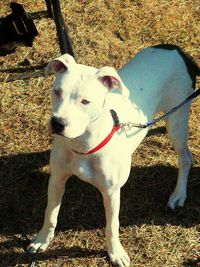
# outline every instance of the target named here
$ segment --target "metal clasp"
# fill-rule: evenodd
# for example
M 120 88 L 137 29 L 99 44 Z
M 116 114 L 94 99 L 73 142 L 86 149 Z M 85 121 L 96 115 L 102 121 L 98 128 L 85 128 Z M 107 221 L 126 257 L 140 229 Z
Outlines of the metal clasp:
M 139 128 L 143 129 L 148 127 L 148 125 L 146 124 L 137 123 L 133 123 L 129 121 L 126 123 L 120 123 L 121 128 L 125 129 L 126 130 L 131 130 L 134 126 L 135 128 Z

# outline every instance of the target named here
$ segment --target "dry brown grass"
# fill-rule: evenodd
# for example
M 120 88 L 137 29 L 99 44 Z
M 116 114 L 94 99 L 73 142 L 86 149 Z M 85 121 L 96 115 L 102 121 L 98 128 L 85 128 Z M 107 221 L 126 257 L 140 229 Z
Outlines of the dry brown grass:
M 200 237 L 199 233 L 200 203 L 200 156 L 200 126 L 199 122 L 200 114 L 200 97 L 193 105 L 191 111 L 189 145 L 193 154 L 194 164 L 190 174 L 188 195 L 188 199 L 185 207 L 174 212 L 167 210 L 165 206 L 168 197 L 174 186 L 177 174 L 177 160 L 174 150 L 166 137 L 162 122 L 153 129 L 133 157 L 133 167 L 129 180 L 122 190 L 121 205 L 121 224 L 120 233 L 121 239 L 132 260 L 132 266 L 171 267 L 189 267 L 200 266 Z M 2 81 L 0 93 L 0 148 L 1 158 L 0 173 L 0 266 L 29 266 L 32 258 L 23 251 L 27 243 L 26 237 L 31 238 L 40 228 L 46 203 L 46 194 L 49 171 L 48 161 L 51 144 L 51 138 L 47 131 L 47 124 L 50 112 L 50 101 L 49 94 L 53 76 L 46 79 L 40 77 L 26 80 L 19 80 L 8 83 Z M 145 0 L 92 0 L 72 1 L 62 0 L 62 10 L 72 38 L 75 52 L 80 63 L 92 65 L 97 67 L 108 64 L 119 68 L 144 47 L 159 43 L 173 43 L 179 45 L 192 55 L 196 61 L 200 63 L 200 54 L 199 45 L 200 41 L 199 6 L 198 1 L 190 0 Z M 36 256 L 36 266 L 58 266 L 105 267 L 110 265 L 103 246 L 104 240 L 104 213 L 100 193 L 92 187 L 74 178 L 67 185 L 66 191 L 60 213 L 56 235 L 47 252 Z M 32 48 L 18 47 L 15 53 L 0 58 L 0 78 L 5 79 L 9 76 L 24 70 L 20 64 L 27 58 L 32 66 L 39 66 L 48 62 L 50 58 L 58 56 L 59 52 L 54 23 L 49 18 L 35 19 L 39 35 L 35 40 Z M 27 0 L 19 0 L 24 6 L 27 12 L 45 11 L 45 1 Z M 9 0 L 1 2 L 1 17 L 9 12 Z

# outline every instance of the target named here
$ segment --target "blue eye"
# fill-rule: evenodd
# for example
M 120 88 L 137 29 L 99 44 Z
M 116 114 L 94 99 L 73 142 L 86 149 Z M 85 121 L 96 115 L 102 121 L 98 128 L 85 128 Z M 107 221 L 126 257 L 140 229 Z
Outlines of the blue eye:
M 85 99 L 84 98 L 81 102 L 82 104 L 87 105 L 91 102 Z

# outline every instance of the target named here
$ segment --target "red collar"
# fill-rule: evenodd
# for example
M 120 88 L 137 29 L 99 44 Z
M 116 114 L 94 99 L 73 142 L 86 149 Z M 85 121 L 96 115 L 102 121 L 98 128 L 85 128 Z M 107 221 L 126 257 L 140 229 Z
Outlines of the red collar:
M 85 153 L 82 153 L 74 150 L 72 151 L 80 155 L 88 155 L 94 153 L 98 151 L 102 148 L 110 141 L 113 136 L 121 127 L 117 114 L 114 110 L 110 110 L 111 115 L 113 119 L 114 123 L 113 127 L 111 131 L 101 143 L 99 143 L 96 147 Z

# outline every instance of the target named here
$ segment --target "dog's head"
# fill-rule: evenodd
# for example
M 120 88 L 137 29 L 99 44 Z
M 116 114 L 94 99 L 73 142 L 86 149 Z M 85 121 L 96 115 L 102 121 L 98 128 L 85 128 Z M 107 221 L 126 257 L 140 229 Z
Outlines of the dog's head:
M 90 123 L 96 120 L 101 113 L 104 106 L 107 94 L 114 88 L 118 88 L 122 90 L 122 95 L 128 96 L 128 90 L 123 83 L 114 68 L 108 67 L 104 67 L 98 70 L 94 68 L 78 64 L 75 62 L 74 58 L 67 54 L 66 54 L 49 62 L 46 72 L 48 73 L 52 72 L 55 73 L 56 77 L 53 87 L 52 94 L 52 110 L 53 114 L 50 121 L 50 132 L 58 134 L 71 138 L 76 138 L 84 133 Z

